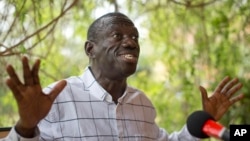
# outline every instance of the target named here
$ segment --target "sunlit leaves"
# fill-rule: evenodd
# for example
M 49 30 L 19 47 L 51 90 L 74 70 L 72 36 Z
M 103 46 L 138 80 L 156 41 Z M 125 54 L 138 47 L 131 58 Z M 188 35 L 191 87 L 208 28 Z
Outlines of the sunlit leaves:
M 55 1 L 49 0 L 45 1 L 33 0 L 32 1 L 8 0 L 15 8 L 14 14 L 6 17 L 16 19 L 12 30 L 7 34 L 7 30 L 1 30 L 4 36 L 0 36 L 0 52 L 24 39 L 33 33 L 36 33 L 28 40 L 19 44 L 16 48 L 4 54 L 11 53 L 12 57 L 0 58 L 1 64 L 11 63 L 16 65 L 18 70 L 21 70 L 20 63 L 20 55 L 28 55 L 31 59 L 42 58 L 40 75 L 43 86 L 63 78 L 73 75 L 79 75 L 89 62 L 84 52 L 84 43 L 86 39 L 86 31 L 91 22 L 97 17 L 101 16 L 105 11 L 113 11 L 115 6 L 119 11 L 123 11 L 135 20 L 140 33 L 141 53 L 137 71 L 135 74 L 128 79 L 129 84 L 140 89 L 145 92 L 155 106 L 158 113 L 157 122 L 160 126 L 165 128 L 170 132 L 181 128 L 185 122 L 188 114 L 195 110 L 201 109 L 200 93 L 197 86 L 201 85 L 208 89 L 209 94 L 213 91 L 217 83 L 226 75 L 233 77 L 239 77 L 244 84 L 243 91 L 247 96 L 243 101 L 236 104 L 222 120 L 227 126 L 230 123 L 250 123 L 249 110 L 246 105 L 249 105 L 250 71 L 250 2 L 246 0 L 198 0 L 194 1 L 180 0 L 129 0 L 124 2 L 111 0 L 106 1 L 96 0 L 77 1 L 66 13 L 59 15 L 75 0 L 69 0 Z M 1 92 L 0 99 L 1 103 L 11 93 L 4 87 Z M 6 73 L 1 73 L 1 79 L 3 83 L 6 77 Z M 4 108 L 14 107 L 0 104 Z M 1 72 L 6 72 L 2 66 Z M 17 111 L 12 109 L 10 112 L 14 113 Z M 43 28 L 40 32 L 36 31 Z M 8 22 L 14 21 L 9 19 Z M 7 38 L 3 37 L 8 34 Z

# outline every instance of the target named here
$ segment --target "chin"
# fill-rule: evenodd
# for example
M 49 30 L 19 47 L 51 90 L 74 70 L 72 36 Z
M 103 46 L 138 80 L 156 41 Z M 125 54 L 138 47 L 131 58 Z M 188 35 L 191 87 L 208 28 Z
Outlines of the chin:
M 129 67 L 125 68 L 123 67 L 122 71 L 125 76 L 126 74 L 126 78 L 127 77 L 135 73 L 136 71 L 136 67 L 131 67 L 127 68 Z

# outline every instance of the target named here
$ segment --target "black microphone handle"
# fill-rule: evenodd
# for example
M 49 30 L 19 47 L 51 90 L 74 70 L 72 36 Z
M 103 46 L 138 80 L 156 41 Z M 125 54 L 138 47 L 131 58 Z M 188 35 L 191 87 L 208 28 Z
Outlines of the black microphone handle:
M 230 141 L 230 132 L 226 129 L 223 133 L 221 139 L 224 141 Z

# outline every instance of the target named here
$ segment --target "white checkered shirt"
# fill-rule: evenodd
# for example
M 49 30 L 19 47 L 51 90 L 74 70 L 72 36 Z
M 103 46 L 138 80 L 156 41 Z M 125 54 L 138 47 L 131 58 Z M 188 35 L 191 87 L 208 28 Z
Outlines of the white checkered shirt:
M 89 68 L 87 68 L 83 74 L 78 77 L 74 76 L 67 79 L 67 85 L 61 93 L 56 99 L 48 115 L 38 124 L 39 130 L 37 137 L 30 139 L 23 138 L 18 135 L 13 128 L 11 132 L 6 140 L 10 139 L 13 141 L 17 140 L 30 141 L 42 140 L 49 141 L 192 141 L 197 140 L 188 133 L 185 125 L 181 131 L 173 133 L 169 135 L 165 130 L 158 127 L 155 122 L 156 113 L 155 109 L 150 101 L 143 92 L 128 86 L 122 97 L 118 99 L 118 104 L 116 105 L 112 100 L 112 96 L 100 86 L 93 76 Z M 43 90 L 48 93 L 54 85 L 53 84 Z

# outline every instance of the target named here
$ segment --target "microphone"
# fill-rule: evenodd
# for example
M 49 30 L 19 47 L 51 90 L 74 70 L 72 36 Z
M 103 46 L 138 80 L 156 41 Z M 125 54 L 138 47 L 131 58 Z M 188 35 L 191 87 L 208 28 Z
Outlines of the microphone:
M 198 138 L 208 138 L 209 136 L 226 141 L 230 141 L 230 134 L 228 130 L 223 126 L 215 121 L 213 117 L 211 115 L 204 111 L 195 111 L 188 117 L 187 122 L 187 128 L 191 135 L 192 135 Z

